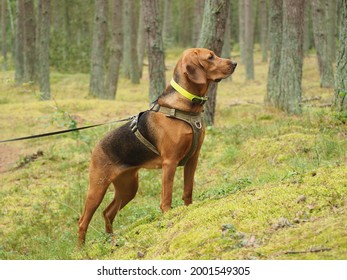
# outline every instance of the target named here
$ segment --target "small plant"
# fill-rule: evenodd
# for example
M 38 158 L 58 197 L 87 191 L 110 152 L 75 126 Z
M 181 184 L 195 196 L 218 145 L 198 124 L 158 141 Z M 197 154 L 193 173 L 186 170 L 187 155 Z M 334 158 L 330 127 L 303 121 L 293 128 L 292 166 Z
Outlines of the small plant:
M 237 192 L 243 189 L 252 184 L 252 182 L 250 178 L 246 177 L 247 178 L 240 178 L 232 182 L 228 182 L 221 188 L 219 188 L 208 190 L 199 195 L 199 199 L 204 200 L 204 199 L 215 198 L 221 198 L 227 196 L 228 194 L 232 194 Z
M 54 112 L 50 114 L 40 118 L 45 125 L 45 126 L 52 125 L 61 128 L 69 129 L 73 129 L 77 128 L 77 122 L 75 118 L 67 111 L 62 108 L 62 107 L 58 106 L 57 102 L 55 102 L 55 106 L 52 106 L 54 110 Z M 71 132 L 74 136 L 78 136 L 80 132 L 76 131 Z

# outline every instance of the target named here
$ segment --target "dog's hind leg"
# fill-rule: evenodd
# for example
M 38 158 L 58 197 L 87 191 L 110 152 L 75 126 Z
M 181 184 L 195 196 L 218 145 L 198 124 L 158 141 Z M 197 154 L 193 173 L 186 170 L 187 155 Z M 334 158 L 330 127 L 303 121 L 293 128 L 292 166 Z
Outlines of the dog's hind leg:
M 113 200 L 103 212 L 105 223 L 106 233 L 113 235 L 113 228 L 112 226 L 114 219 L 118 212 L 120 210 L 130 202 L 135 196 L 137 192 L 138 188 L 138 174 L 137 170 L 132 169 L 121 173 L 113 182 L 115 189 L 115 196 Z
M 92 159 L 90 169 L 89 186 L 86 199 L 84 211 L 79 221 L 79 228 L 78 233 L 79 245 L 84 245 L 86 233 L 90 222 L 96 210 L 99 206 L 103 199 L 107 190 L 115 175 L 115 166 L 113 165 L 104 157 L 100 153 L 96 153 L 92 155 Z

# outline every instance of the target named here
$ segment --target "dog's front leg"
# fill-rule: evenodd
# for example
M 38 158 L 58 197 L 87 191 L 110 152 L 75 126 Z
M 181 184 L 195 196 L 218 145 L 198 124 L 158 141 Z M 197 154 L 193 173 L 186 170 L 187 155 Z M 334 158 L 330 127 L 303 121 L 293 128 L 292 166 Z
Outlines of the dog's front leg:
M 170 160 L 165 160 L 162 165 L 162 189 L 160 207 L 163 213 L 171 209 L 172 200 L 173 184 L 175 174 L 178 162 Z
M 194 182 L 194 177 L 197 166 L 199 153 L 198 153 L 191 158 L 190 158 L 184 167 L 184 190 L 182 198 L 184 200 L 184 204 L 187 206 L 191 204 L 192 204 L 192 197 Z

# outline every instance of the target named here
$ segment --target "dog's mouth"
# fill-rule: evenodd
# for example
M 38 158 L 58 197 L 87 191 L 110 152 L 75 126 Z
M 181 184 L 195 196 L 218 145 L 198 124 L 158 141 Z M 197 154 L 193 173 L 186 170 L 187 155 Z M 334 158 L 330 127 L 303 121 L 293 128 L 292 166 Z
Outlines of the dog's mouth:
M 223 79 L 215 79 L 214 82 L 218 82 L 217 83 L 221 81 Z

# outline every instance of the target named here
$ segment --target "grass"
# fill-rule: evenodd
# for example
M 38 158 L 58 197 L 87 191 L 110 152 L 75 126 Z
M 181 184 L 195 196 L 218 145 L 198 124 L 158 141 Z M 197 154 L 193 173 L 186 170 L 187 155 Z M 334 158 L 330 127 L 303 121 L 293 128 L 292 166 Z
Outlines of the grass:
M 320 89 L 315 57 L 306 57 L 304 65 L 303 94 L 306 99 L 318 96 L 322 99 L 306 103 L 302 117 L 289 116 L 261 104 L 266 90 L 267 64 L 260 61 L 260 54 L 256 54 L 256 81 L 244 81 L 244 67 L 239 64 L 232 80 L 223 81 L 219 87 L 215 128 L 208 128 L 197 171 L 193 205 L 186 208 L 181 200 L 182 188 L 182 167 L 176 173 L 173 204 L 174 209 L 163 215 L 158 208 L 161 189 L 161 173 L 157 170 L 142 170 L 140 174 L 140 187 L 136 198 L 120 212 L 115 221 L 116 245 L 112 246 L 104 232 L 104 224 L 101 213 L 114 195 L 111 188 L 93 219 L 88 233 L 86 246 L 82 251 L 76 248 L 78 218 L 83 209 L 88 180 L 88 165 L 92 148 L 105 132 L 117 125 L 101 127 L 77 133 L 0 145 L 2 168 L 0 176 L 0 259 L 347 259 L 347 156 L 346 117 L 316 106 L 330 101 L 332 89 Z M 88 75 L 52 73 L 52 90 L 55 101 L 43 102 L 38 100 L 37 88 L 32 85 L 13 86 L 13 72 L 1 72 L 0 77 L 0 110 L 1 139 L 39 133 L 68 127 L 73 119 L 79 126 L 127 117 L 147 108 L 148 81 L 146 72 L 139 86 L 122 79 L 116 101 L 104 101 L 87 98 Z M 175 49 L 168 57 L 168 81 L 179 52 Z

